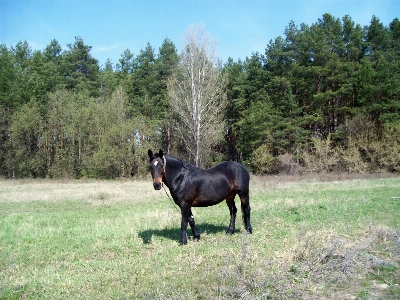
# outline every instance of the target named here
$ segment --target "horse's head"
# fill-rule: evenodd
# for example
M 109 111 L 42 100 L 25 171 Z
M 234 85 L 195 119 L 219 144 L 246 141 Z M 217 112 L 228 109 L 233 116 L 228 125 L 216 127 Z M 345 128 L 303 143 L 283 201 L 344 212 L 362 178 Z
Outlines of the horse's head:
M 160 190 L 162 185 L 162 176 L 164 175 L 165 169 L 165 163 L 166 163 L 164 155 L 163 157 L 163 152 L 161 149 L 158 154 L 153 154 L 153 153 L 149 148 L 148 152 L 151 171 L 151 173 L 153 180 L 153 185 L 155 190 Z

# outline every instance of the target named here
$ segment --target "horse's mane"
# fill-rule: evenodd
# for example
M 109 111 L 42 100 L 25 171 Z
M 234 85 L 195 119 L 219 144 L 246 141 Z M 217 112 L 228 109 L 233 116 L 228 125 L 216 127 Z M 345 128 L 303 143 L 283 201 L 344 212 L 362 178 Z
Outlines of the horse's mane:
M 181 159 L 183 166 L 187 169 L 200 169 L 194 165 L 191 164 L 183 161 Z
M 169 155 L 164 155 L 167 156 L 170 160 L 169 159 L 168 164 L 171 164 L 176 167 L 180 167 L 181 166 L 185 168 L 186 169 L 199 169 L 199 168 L 191 164 L 180 159 L 178 159 L 174 157 Z

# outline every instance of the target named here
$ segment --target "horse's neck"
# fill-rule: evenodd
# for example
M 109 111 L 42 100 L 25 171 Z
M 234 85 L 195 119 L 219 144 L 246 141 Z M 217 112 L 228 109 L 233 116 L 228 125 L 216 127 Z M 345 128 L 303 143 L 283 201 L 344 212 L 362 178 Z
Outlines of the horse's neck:
M 182 172 L 183 166 L 182 161 L 170 156 L 164 156 L 165 158 L 164 169 L 165 167 L 164 173 L 165 171 L 165 178 L 163 178 L 164 183 L 165 183 L 170 190 L 171 190 L 171 185 L 175 178 L 181 174 Z

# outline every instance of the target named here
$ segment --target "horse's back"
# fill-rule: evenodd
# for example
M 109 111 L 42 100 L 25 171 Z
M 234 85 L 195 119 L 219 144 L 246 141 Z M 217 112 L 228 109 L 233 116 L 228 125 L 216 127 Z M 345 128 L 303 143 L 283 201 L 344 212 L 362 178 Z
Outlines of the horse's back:
M 234 161 L 226 161 L 221 163 L 210 169 L 208 170 L 214 169 L 225 174 L 225 175 L 230 182 L 234 182 L 237 187 L 237 189 L 242 190 L 248 190 L 249 186 L 250 176 L 249 172 L 245 166 L 238 162 Z

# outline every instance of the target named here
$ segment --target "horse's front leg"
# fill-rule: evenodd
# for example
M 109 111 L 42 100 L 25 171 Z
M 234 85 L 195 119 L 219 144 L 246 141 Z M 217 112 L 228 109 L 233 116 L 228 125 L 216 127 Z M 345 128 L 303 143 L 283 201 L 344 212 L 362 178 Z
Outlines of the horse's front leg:
M 191 216 L 191 211 L 189 206 L 184 205 L 182 206 L 181 207 L 181 213 L 182 217 L 181 224 L 181 243 L 182 245 L 186 245 L 187 243 L 187 228 L 190 216 Z
M 195 224 L 194 218 L 191 209 L 190 211 L 190 215 L 188 220 L 189 222 L 190 228 L 191 226 L 193 236 L 195 240 L 199 240 L 200 239 L 200 235 Z

